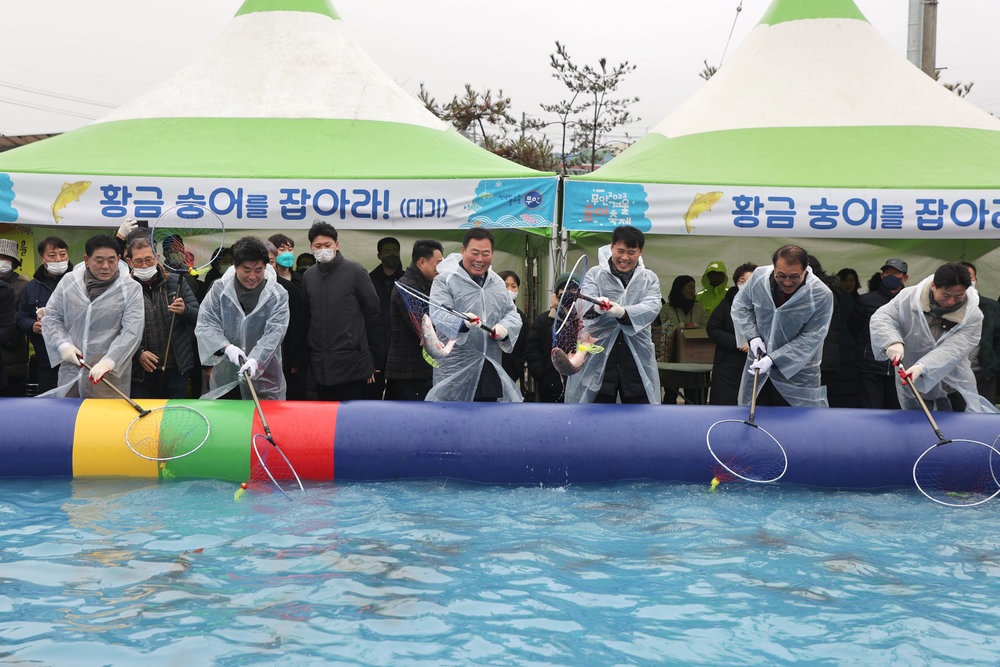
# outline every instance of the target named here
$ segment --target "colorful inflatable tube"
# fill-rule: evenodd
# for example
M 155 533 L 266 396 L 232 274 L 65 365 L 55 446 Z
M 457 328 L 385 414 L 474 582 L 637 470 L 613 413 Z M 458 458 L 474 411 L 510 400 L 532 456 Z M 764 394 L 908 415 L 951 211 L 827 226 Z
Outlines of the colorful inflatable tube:
M 721 470 L 706 447 L 706 431 L 720 419 L 746 419 L 745 407 L 367 402 L 265 402 L 261 404 L 274 437 L 304 481 L 360 481 L 443 478 L 494 484 L 561 484 L 649 480 L 706 483 Z M 260 477 L 250 441 L 264 430 L 251 401 L 177 401 L 203 411 L 212 426 L 207 442 L 192 455 L 162 464 L 138 457 L 125 443 L 125 432 L 137 413 L 122 400 L 32 399 L 0 399 L 0 477 L 87 477 L 208 478 L 237 481 Z M 788 471 L 778 483 L 828 488 L 873 489 L 913 486 L 911 473 L 914 460 L 937 439 L 922 412 L 760 407 L 755 420 L 779 440 L 787 451 Z M 1000 415 L 936 413 L 935 417 L 946 436 L 994 443 L 1000 433 Z M 142 401 L 145 409 L 164 405 L 167 401 Z

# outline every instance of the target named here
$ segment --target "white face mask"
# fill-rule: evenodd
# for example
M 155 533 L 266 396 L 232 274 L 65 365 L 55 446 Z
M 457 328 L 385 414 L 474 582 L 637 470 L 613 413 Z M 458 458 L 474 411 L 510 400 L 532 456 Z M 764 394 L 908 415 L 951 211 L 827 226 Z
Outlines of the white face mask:
M 46 263 L 46 268 L 47 272 L 54 276 L 62 276 L 68 269 L 68 259 L 63 261 Z
M 330 248 L 321 248 L 313 251 L 313 254 L 317 262 L 324 263 L 332 261 L 336 256 L 336 249 Z
M 147 281 L 153 278 L 158 273 L 158 266 L 150 266 L 152 267 L 134 268 L 133 271 L 133 276 L 141 281 Z
M 971 287 L 974 288 L 976 287 L 977 282 L 976 280 L 972 280 L 971 283 Z
M 7 274 L 13 271 L 13 263 L 9 260 L 0 260 L 0 274 Z
M 508 290 L 508 292 L 513 302 L 514 300 L 515 302 L 518 296 L 518 292 L 516 291 L 512 291 Z

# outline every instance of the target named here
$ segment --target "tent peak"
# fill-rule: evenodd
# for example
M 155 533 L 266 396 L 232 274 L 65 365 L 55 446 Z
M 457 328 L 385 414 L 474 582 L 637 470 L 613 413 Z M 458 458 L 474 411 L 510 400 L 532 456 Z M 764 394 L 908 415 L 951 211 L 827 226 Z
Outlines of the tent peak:
M 235 16 L 259 12 L 276 11 L 292 11 L 316 13 L 327 16 L 334 20 L 340 20 L 340 17 L 329 0 L 245 0 Z
M 854 19 L 868 22 L 853 0 L 774 0 L 765 12 L 759 23 L 763 25 L 773 25 L 784 22 L 808 19 L 839 18 L 844 19 Z

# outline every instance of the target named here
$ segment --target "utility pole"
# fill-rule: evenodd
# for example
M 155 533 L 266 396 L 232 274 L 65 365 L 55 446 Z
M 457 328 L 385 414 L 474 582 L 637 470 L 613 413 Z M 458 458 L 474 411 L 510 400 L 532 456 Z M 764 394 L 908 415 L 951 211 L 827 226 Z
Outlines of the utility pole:
M 907 59 L 933 79 L 936 75 L 936 25 L 938 0 L 909 0 L 908 36 L 907 43 Z
M 929 77 L 934 78 L 937 65 L 937 6 L 938 0 L 910 0 L 910 16 L 907 22 L 906 39 L 906 59 L 922 70 Z
M 923 7 L 923 38 L 921 60 L 921 70 L 933 79 L 936 79 L 936 34 L 937 12 L 938 0 L 924 0 Z

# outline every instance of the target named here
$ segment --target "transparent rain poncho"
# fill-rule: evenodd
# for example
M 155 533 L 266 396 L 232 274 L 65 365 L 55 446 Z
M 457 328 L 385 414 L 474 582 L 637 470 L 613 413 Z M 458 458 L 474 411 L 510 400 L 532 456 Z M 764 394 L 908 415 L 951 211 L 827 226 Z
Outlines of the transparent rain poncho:
M 960 392 L 967 404 L 967 412 L 998 412 L 992 403 L 978 394 L 976 379 L 972 371 L 969 356 L 979 343 L 983 316 L 979 308 L 979 295 L 973 287 L 968 289 L 964 318 L 935 341 L 923 311 L 922 297 L 929 288 L 934 276 L 929 276 L 915 286 L 906 288 L 874 313 L 871 319 L 871 340 L 876 359 L 887 359 L 885 347 L 897 341 L 904 344 L 903 368 L 919 363 L 925 370 L 915 381 L 915 387 L 925 399 L 930 410 L 951 411 L 951 406 L 943 383 Z M 901 406 L 907 409 L 921 409 L 912 391 L 896 380 L 897 393 Z
M 483 324 L 492 327 L 499 323 L 508 330 L 508 339 L 494 341 L 484 329 L 475 326 L 464 332 L 458 332 L 459 321 L 453 316 L 433 307 L 428 311 L 435 326 L 457 340 L 450 354 L 437 360 L 438 365 L 433 374 L 433 386 L 424 400 L 431 401 L 473 401 L 479 381 L 484 359 L 494 365 L 503 387 L 503 397 L 499 400 L 507 402 L 519 402 L 523 400 L 521 393 L 501 366 L 502 352 L 511 352 L 520 333 L 521 319 L 502 279 L 492 270 L 488 271 L 485 285 L 481 288 L 459 265 L 460 255 L 452 254 L 438 265 L 439 275 L 433 280 L 430 296 L 431 300 L 451 307 L 461 312 L 471 312 L 479 316 Z
M 58 387 L 42 395 L 52 397 L 75 396 L 86 398 L 118 398 L 117 394 L 103 382 L 96 385 L 91 382 L 88 369 L 62 360 L 58 347 L 62 342 L 68 342 L 80 349 L 86 362 L 92 366 L 106 357 L 114 363 L 114 369 L 106 374 L 107 380 L 126 394 L 130 394 L 132 358 L 140 343 L 144 328 L 144 304 L 141 285 L 131 277 L 128 265 L 122 261 L 118 262 L 118 278 L 93 302 L 87 295 L 85 283 L 85 262 L 78 263 L 71 273 L 60 280 L 46 306 L 45 315 L 42 319 L 42 332 L 49 358 L 54 365 L 59 365 Z
M 287 328 L 289 316 L 287 291 L 277 283 L 276 273 L 268 264 L 265 268 L 265 284 L 255 308 L 249 315 L 245 315 L 239 303 L 234 284 L 236 280 L 235 267 L 231 267 L 213 284 L 201 305 L 195 332 L 202 365 L 213 366 L 208 391 L 201 398 L 219 398 L 239 384 L 243 399 L 251 399 L 249 387 L 239 381 L 238 368 L 221 352 L 229 343 L 237 346 L 258 363 L 259 375 L 252 379 L 259 399 L 284 400 L 286 387 L 282 370 L 281 344 Z
M 768 373 L 760 375 L 760 386 L 768 379 L 790 405 L 801 407 L 828 407 L 825 387 L 821 386 L 820 368 L 824 341 L 829 327 L 833 309 L 833 294 L 807 267 L 807 276 L 804 283 L 785 304 L 776 309 L 771 291 L 770 279 L 774 269 L 769 265 L 757 268 L 735 297 L 731 310 L 738 346 L 744 345 L 755 337 L 760 337 L 766 345 L 767 354 L 774 362 Z M 739 405 L 750 405 L 753 391 L 753 375 L 748 372 L 752 359 L 748 354 L 740 387 Z
M 582 294 L 594 297 L 604 297 L 625 307 L 630 323 L 624 326 L 615 318 L 592 304 L 581 300 L 576 301 L 584 323 L 582 334 L 604 349 L 601 353 L 588 355 L 580 371 L 566 379 L 565 403 L 591 403 L 600 391 L 608 356 L 620 332 L 624 333 L 626 343 L 636 363 L 651 404 L 661 403 L 659 376 L 654 345 L 651 336 L 651 325 L 658 315 L 661 307 L 661 296 L 659 280 L 655 273 L 645 268 L 641 258 L 627 287 L 623 287 L 621 280 L 612 274 L 607 262 L 611 255 L 610 246 L 603 246 L 598 251 L 598 264 L 587 271 L 581 290 Z M 592 310 L 598 317 L 592 318 L 584 315 Z

